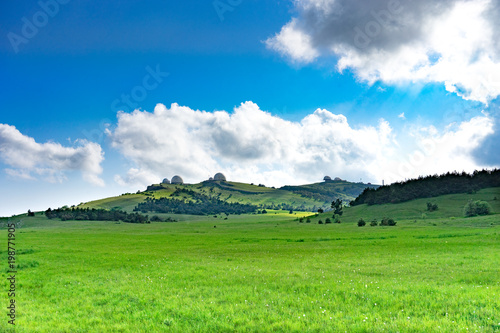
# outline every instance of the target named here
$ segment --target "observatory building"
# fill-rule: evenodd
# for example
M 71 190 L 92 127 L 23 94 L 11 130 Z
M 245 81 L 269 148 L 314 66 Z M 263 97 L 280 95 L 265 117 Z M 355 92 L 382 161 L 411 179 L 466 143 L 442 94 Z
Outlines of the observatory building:
M 162 182 L 162 184 L 170 184 L 170 182 L 168 178 L 164 178 Z
M 216 175 L 215 173 L 214 180 L 215 181 L 226 181 L 226 179 L 225 175 L 221 173 L 217 173 Z
M 176 175 L 172 178 L 171 183 L 172 184 L 177 184 L 181 185 L 183 184 L 183 180 L 180 176 Z
M 322 179 L 326 182 L 331 182 L 332 180 L 330 176 L 326 176 Z

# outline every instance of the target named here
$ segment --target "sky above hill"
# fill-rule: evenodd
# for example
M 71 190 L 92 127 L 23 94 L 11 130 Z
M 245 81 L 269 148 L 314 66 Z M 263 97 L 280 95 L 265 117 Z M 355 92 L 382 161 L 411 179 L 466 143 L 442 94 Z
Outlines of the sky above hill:
M 318 182 L 326 175 L 354 181 L 388 183 L 429 174 L 500 167 L 499 131 L 500 57 L 500 5 L 494 0 L 461 1 L 453 0 L 315 0 L 275 1 L 219 0 L 87 2 L 72 0 L 46 0 L 38 1 L 5 1 L 0 4 L 0 109 L 0 169 L 1 195 L 0 216 L 81 202 L 137 190 L 178 174 L 187 182 L 197 183 L 221 171 L 231 180 L 277 186 Z

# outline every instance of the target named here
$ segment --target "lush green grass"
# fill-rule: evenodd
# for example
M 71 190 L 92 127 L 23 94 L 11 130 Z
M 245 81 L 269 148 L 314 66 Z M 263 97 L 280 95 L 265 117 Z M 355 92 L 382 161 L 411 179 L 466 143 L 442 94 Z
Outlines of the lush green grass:
M 16 332 L 272 332 L 323 332 L 327 331 L 370 332 L 500 332 L 500 214 L 471 218 L 460 218 L 461 204 L 469 198 L 465 195 L 434 198 L 440 209 L 421 219 L 426 200 L 395 205 L 348 208 L 341 224 L 318 225 L 317 220 L 323 216 L 313 218 L 313 223 L 300 223 L 296 220 L 307 213 L 272 212 L 268 214 L 231 216 L 226 220 L 220 217 L 176 216 L 184 222 L 172 223 L 132 224 L 109 222 L 87 222 L 48 220 L 39 215 L 30 218 L 23 216 L 13 219 L 18 225 L 16 236 L 17 260 L 17 311 Z M 395 227 L 356 227 L 358 217 L 379 219 L 386 215 L 393 217 L 399 222 Z M 7 291 L 6 268 L 6 231 L 3 227 L 0 234 L 2 240 L 1 265 L 1 288 Z M 474 198 L 488 200 L 497 213 L 500 208 L 492 196 L 498 194 L 498 188 L 477 192 Z M 0 332 L 11 332 L 6 316 L 0 322 Z M 0 302 L 7 307 L 7 292 L 2 292 Z

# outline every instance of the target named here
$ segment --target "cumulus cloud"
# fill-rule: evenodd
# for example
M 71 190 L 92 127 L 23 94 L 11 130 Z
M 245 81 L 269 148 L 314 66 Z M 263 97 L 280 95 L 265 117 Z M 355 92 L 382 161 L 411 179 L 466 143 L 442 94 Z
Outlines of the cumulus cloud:
M 9 176 L 27 179 L 35 179 L 39 177 L 51 182 L 63 182 L 66 178 L 65 171 L 80 171 L 85 181 L 96 185 L 103 186 L 104 182 L 99 176 L 102 172 L 101 162 L 103 161 L 103 154 L 100 145 L 85 141 L 79 141 L 77 147 L 64 147 L 57 143 L 49 142 L 41 144 L 36 142 L 33 138 L 26 136 L 21 133 L 13 126 L 5 124 L 0 124 L 0 156 L 5 164 L 11 167 L 4 170 Z
M 322 56 L 336 58 L 338 70 L 352 69 L 360 79 L 371 84 L 379 80 L 392 84 L 421 81 L 443 83 L 448 91 L 455 93 L 465 99 L 479 101 L 486 104 L 500 94 L 500 43 L 497 37 L 500 32 L 500 6 L 496 0 L 418 0 L 295 0 L 297 15 L 274 36 L 265 41 L 268 47 L 297 62 L 310 63 Z
M 225 111 L 207 112 L 173 104 L 168 108 L 159 103 L 153 112 L 136 110 L 132 113 L 119 113 L 116 129 L 107 131 L 113 146 L 134 165 L 125 176 L 117 175 L 114 180 L 123 185 L 145 185 L 158 182 L 163 178 L 179 174 L 188 182 L 199 182 L 220 171 L 225 173 L 230 180 L 276 185 L 308 183 L 321 180 L 324 175 L 337 176 L 355 181 L 361 178 L 366 181 L 379 182 L 384 178 L 388 182 L 426 174 L 453 170 L 458 166 L 471 170 L 478 168 L 471 155 L 482 141 L 492 130 L 492 121 L 487 115 L 451 126 L 439 134 L 435 128 L 414 128 L 402 137 L 393 131 L 389 123 L 382 118 L 376 126 L 351 127 L 345 116 L 322 109 L 318 109 L 297 122 L 287 121 L 262 110 L 254 102 L 244 102 L 231 113 Z M 399 140 L 410 141 L 410 145 L 400 146 Z M 412 153 L 424 155 L 420 160 L 416 160 Z

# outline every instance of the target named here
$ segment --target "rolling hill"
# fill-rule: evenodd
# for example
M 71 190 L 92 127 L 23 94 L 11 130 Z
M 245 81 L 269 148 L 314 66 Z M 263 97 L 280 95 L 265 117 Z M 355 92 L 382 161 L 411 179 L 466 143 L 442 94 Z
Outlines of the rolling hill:
M 333 181 L 297 186 L 285 186 L 281 188 L 274 188 L 257 185 L 236 182 L 216 181 L 206 181 L 196 184 L 155 184 L 148 186 L 147 190 L 133 194 L 128 193 L 120 196 L 93 201 L 79 205 L 80 208 L 88 208 L 117 209 L 131 212 L 140 204 L 149 199 L 158 199 L 162 198 L 179 199 L 187 201 L 194 200 L 192 192 L 196 194 L 219 199 L 225 202 L 254 205 L 259 208 L 307 211 L 316 211 L 320 208 L 329 210 L 332 200 L 341 199 L 346 203 L 356 198 L 366 188 L 377 188 L 377 185 L 339 181 Z

